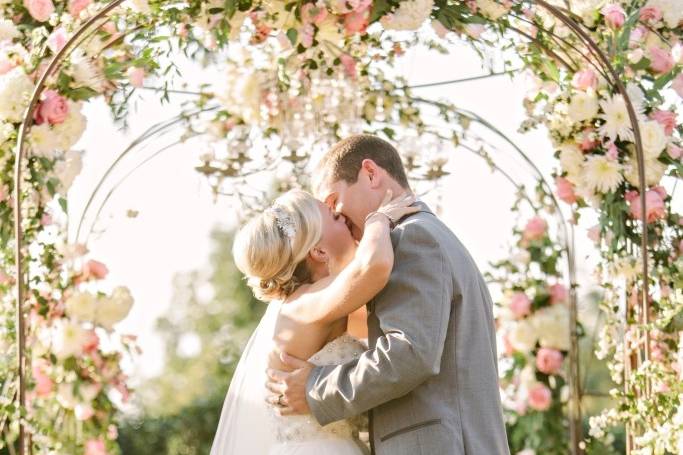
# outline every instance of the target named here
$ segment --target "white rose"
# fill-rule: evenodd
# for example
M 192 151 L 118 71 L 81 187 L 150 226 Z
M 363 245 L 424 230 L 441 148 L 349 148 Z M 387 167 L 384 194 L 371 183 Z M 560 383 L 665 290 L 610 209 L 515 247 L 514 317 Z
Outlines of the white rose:
M 654 120 L 649 120 L 644 122 L 640 123 L 640 130 L 645 156 L 646 158 L 655 159 L 659 157 L 664 149 L 667 145 L 667 137 L 663 126 L 658 122 Z
M 579 122 L 597 117 L 599 106 L 597 97 L 593 91 L 590 90 L 585 92 L 581 91 L 573 95 L 569 104 L 568 111 L 569 117 L 575 122 Z
M 116 323 L 124 319 L 128 314 L 133 304 L 133 299 L 129 290 L 125 287 L 119 286 L 114 289 L 110 297 L 100 298 L 96 314 L 96 322 L 110 331 Z
M 15 123 L 21 121 L 25 110 L 28 105 L 30 96 L 34 89 L 34 84 L 25 72 L 23 68 L 18 67 L 0 76 L 0 120 L 3 120 Z
M 538 334 L 540 346 L 562 350 L 569 350 L 570 345 L 569 316 L 568 308 L 564 305 L 553 305 L 551 306 L 542 308 L 534 314 L 533 324 Z
M 384 28 L 388 30 L 398 30 L 411 31 L 416 30 L 421 27 L 424 22 L 430 17 L 434 4 L 433 0 L 404 0 L 399 3 L 399 8 L 393 12 L 382 17 L 380 21 Z
M 70 65 L 68 69 L 68 73 L 74 80 L 75 85 L 79 87 L 85 86 L 91 88 L 97 92 L 103 92 L 105 87 L 104 84 L 105 80 L 104 76 L 96 66 L 93 60 L 85 54 L 85 52 L 81 49 L 77 49 L 71 54 Z
M 76 292 L 67 299 L 65 303 L 65 310 L 68 315 L 82 321 L 90 322 L 90 321 L 94 320 L 97 300 L 95 296 L 88 292 Z
M 646 186 L 654 186 L 659 184 L 667 168 L 667 164 L 661 163 L 657 158 L 649 158 L 646 156 L 644 161 L 645 171 Z M 635 156 L 633 153 L 624 167 L 624 175 L 627 181 L 636 187 L 640 187 L 639 182 L 637 161 Z
M 20 32 L 12 21 L 8 19 L 0 19 L 0 42 L 5 41 L 10 41 L 21 36 Z
M 82 346 L 86 340 L 87 334 L 85 330 L 77 323 L 67 319 L 62 319 L 55 322 L 52 329 L 53 336 L 51 341 L 53 353 L 59 358 L 63 359 L 73 355 L 76 356 L 82 352 Z
M 530 318 L 526 318 L 511 324 L 511 330 L 508 337 L 508 340 L 513 347 L 520 352 L 527 353 L 531 352 L 535 346 L 538 338 L 534 324 L 531 322 Z

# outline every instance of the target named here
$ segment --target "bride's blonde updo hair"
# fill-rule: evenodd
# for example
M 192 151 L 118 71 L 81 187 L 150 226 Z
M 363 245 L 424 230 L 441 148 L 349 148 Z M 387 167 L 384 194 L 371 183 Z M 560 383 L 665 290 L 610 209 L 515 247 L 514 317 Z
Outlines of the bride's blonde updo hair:
M 311 274 L 305 260 L 311 249 L 320 241 L 322 234 L 322 220 L 317 201 L 313 196 L 303 190 L 291 190 L 274 200 L 272 206 L 246 223 L 237 233 L 233 246 L 233 254 L 236 266 L 247 277 L 247 282 L 258 299 L 265 301 L 285 298 L 295 291 L 301 284 L 310 282 Z

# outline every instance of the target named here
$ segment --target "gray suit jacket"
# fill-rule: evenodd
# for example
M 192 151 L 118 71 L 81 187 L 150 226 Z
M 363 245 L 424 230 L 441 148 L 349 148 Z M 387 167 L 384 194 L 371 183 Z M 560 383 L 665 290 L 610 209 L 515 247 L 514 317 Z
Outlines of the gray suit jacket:
M 314 367 L 307 383 L 307 401 L 315 418 L 323 425 L 370 410 L 371 444 L 375 455 L 509 455 L 499 392 L 495 332 L 492 311 L 492 301 L 486 284 L 474 261 L 455 235 L 419 200 L 421 211 L 403 219 L 390 233 L 396 257 L 389 284 L 368 305 L 369 349 L 358 359 L 342 365 Z

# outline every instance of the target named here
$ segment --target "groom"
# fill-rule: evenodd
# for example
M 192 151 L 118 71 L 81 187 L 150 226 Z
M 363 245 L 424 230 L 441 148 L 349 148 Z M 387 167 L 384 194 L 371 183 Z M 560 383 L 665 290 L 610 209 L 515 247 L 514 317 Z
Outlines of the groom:
M 367 305 L 369 349 L 356 360 L 337 366 L 316 366 L 283 353 L 282 360 L 295 369 L 289 372 L 268 369 L 270 391 L 276 392 L 269 401 L 279 402 L 282 415 L 310 413 L 323 425 L 370 410 L 370 445 L 375 455 L 509 455 L 499 393 L 492 302 L 485 281 L 465 247 L 422 201 L 418 201 L 421 210 L 400 220 L 390 234 L 395 253 L 394 267 L 388 285 Z M 399 154 L 391 144 L 375 136 L 357 134 L 338 143 L 322 158 L 316 196 L 346 216 L 353 224 L 354 235 L 360 237 L 366 215 L 377 209 L 388 188 L 397 196 L 410 190 Z

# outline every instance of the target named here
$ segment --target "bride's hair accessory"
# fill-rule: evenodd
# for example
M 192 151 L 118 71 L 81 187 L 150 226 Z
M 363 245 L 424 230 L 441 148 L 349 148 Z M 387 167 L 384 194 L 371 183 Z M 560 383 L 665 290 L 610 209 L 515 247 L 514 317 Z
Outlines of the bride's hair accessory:
M 269 208 L 268 210 L 273 213 L 276 219 L 276 223 L 280 231 L 286 236 L 290 238 L 290 239 L 294 237 L 296 232 L 295 228 L 295 224 L 291 214 L 288 213 L 283 207 L 275 205 Z

